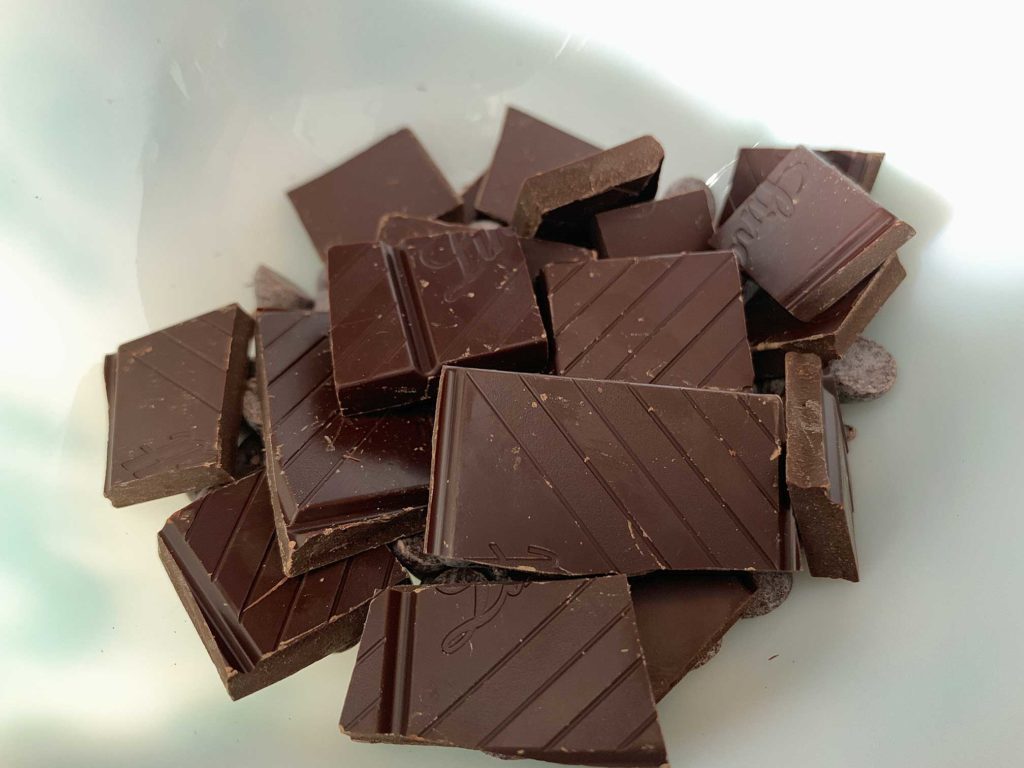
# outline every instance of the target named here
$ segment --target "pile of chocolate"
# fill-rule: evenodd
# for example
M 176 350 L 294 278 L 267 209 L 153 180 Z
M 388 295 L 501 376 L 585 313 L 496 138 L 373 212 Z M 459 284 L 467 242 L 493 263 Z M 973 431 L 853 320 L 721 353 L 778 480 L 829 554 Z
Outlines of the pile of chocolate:
M 327 269 L 316 300 L 265 266 L 256 271 L 256 318 L 232 304 L 123 345 L 105 361 L 110 416 L 106 495 L 116 507 L 186 492 L 195 500 L 170 518 L 158 536 L 159 557 L 233 699 L 252 693 L 336 651 L 360 645 L 342 710 L 341 730 L 356 740 L 468 747 L 496 755 L 592 765 L 659 766 L 667 760 L 655 705 L 685 674 L 714 655 L 725 632 L 741 617 L 763 614 L 783 601 L 802 562 L 813 576 L 858 580 L 842 400 L 874 398 L 892 386 L 896 367 L 883 348 L 858 336 L 905 275 L 895 251 L 915 233 L 868 196 L 883 157 L 876 152 L 740 149 L 729 194 L 715 227 L 715 199 L 702 181 L 682 179 L 655 201 L 664 150 L 649 135 L 603 150 L 515 109 L 509 109 L 489 168 L 463 195 L 456 195 L 411 131 L 402 130 L 288 194 Z

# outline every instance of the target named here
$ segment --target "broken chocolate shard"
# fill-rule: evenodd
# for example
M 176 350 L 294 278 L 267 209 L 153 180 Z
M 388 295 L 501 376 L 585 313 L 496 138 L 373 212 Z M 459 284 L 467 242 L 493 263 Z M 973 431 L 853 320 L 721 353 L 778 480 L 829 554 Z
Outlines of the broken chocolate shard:
M 800 146 L 788 154 L 711 238 L 714 247 L 735 250 L 745 272 L 797 319 L 808 322 L 837 302 L 914 235 L 914 230 L 874 201 L 853 182 L 810 150 Z
M 306 309 L 312 308 L 315 301 L 296 284 L 276 271 L 264 265 L 260 265 L 257 269 L 254 276 L 254 289 L 258 310 L 283 310 Z
M 595 766 L 664 766 L 666 756 L 625 577 L 615 576 L 595 579 L 392 588 L 372 602 L 341 717 L 340 729 L 354 740 L 463 747 L 509 758 L 525 758 Z
M 530 177 L 582 159 L 599 152 L 599 148 L 515 108 L 509 107 L 506 112 L 501 134 L 488 170 L 482 178 L 475 200 L 475 208 L 478 213 L 503 223 L 512 223 L 515 213 L 517 199 L 524 181 Z
M 381 216 L 394 212 L 433 218 L 448 214 L 460 206 L 461 201 L 410 129 L 403 129 L 382 140 L 328 172 L 290 191 L 289 196 L 321 258 L 325 258 L 329 248 L 334 245 L 373 241 Z
M 104 495 L 118 507 L 231 482 L 247 363 L 246 349 L 252 332 L 252 319 L 233 304 L 119 346 L 115 364 L 105 364 L 110 370 L 109 437 Z
M 256 344 L 257 368 L 263 400 L 263 427 L 270 486 L 285 573 L 293 576 L 422 529 L 430 460 L 431 412 L 420 408 L 354 418 L 344 417 L 339 410 L 332 382 L 327 313 L 314 312 L 281 312 L 264 314 L 257 318 Z
M 697 191 L 703 191 L 707 202 L 709 215 L 713 223 L 716 209 L 716 201 L 713 192 L 706 182 L 698 178 L 692 177 L 683 177 L 671 183 L 664 189 L 663 196 L 665 198 Z
M 816 355 L 789 352 L 786 357 L 786 418 L 787 434 L 786 483 L 799 533 L 811 575 L 859 581 L 854 541 L 853 506 L 844 429 L 837 399 L 823 386 L 821 361 Z
M 542 270 L 552 327 L 555 373 L 565 375 L 667 385 L 735 389 L 750 389 L 754 376 L 741 296 L 740 278 L 734 253 L 728 251 L 549 265 Z
M 701 190 L 606 211 L 597 215 L 594 220 L 596 246 L 603 258 L 615 258 L 653 256 L 707 250 L 713 228 L 706 193 Z
M 402 582 L 407 576 L 386 547 L 377 548 L 295 579 L 284 576 L 278 556 L 268 484 L 262 470 L 234 483 L 212 491 L 170 517 L 158 536 L 159 555 L 177 592 L 210 655 L 231 698 L 238 699 L 286 677 L 329 654 L 355 645 L 360 634 L 368 605 L 376 591 Z
M 824 378 L 840 402 L 852 402 L 870 400 L 880 397 L 890 390 L 895 383 L 897 375 L 897 369 L 895 359 L 882 345 L 862 337 L 858 337 L 845 352 L 842 358 L 829 363 L 824 372 Z
M 620 573 L 635 575 L 657 570 L 790 570 L 797 564 L 792 519 L 779 502 L 779 468 L 783 423 L 781 400 L 773 396 L 446 367 L 438 399 L 431 490 L 425 540 L 428 554 L 522 571 L 561 575 Z

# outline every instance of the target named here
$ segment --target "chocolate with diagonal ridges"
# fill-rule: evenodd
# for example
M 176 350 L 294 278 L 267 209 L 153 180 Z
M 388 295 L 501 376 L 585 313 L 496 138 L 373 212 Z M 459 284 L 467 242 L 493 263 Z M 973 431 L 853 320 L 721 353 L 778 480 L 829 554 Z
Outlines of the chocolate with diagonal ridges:
M 519 240 L 506 229 L 455 233 L 404 240 L 399 250 L 382 243 L 333 248 L 329 256 L 331 344 L 338 401 L 344 413 L 363 413 L 431 398 L 442 364 L 478 365 L 519 370 L 541 370 L 547 362 L 547 341 Z
M 600 213 L 594 219 L 596 247 L 604 258 L 617 258 L 662 255 L 706 250 L 713 230 L 707 195 L 703 189 Z
M 252 319 L 233 304 L 119 346 L 115 361 L 107 372 L 109 399 L 109 433 L 104 495 L 119 507 L 230 482 L 241 415 L 241 399 L 247 373 L 247 345 L 252 332 Z
M 329 654 L 352 646 L 358 639 L 369 602 L 375 592 L 405 580 L 405 573 L 386 547 L 376 548 L 294 579 L 284 576 L 278 555 L 269 488 L 262 470 L 233 484 L 214 490 L 170 517 L 158 537 L 158 552 L 177 592 L 215 664 L 230 697 L 237 699 L 275 682 Z
M 670 256 L 606 260 L 576 264 L 551 264 L 543 270 L 553 334 L 554 368 L 558 374 L 677 386 L 750 389 L 754 381 L 738 269 L 732 252 L 709 252 Z
M 710 239 L 714 247 L 736 250 L 743 270 L 790 313 L 805 323 L 833 305 L 915 234 L 913 229 L 874 201 L 851 180 L 812 151 L 800 146 L 788 154 Z
M 295 575 L 412 533 L 422 526 L 430 459 L 431 411 L 420 408 L 351 418 L 341 415 L 333 389 L 326 312 L 278 312 L 261 315 L 257 320 L 256 345 L 257 369 L 263 400 L 263 429 L 275 516 L 286 574 Z
M 640 639 L 655 701 L 659 701 L 720 642 L 726 631 L 739 620 L 755 591 L 750 576 L 736 574 L 659 572 L 631 578 L 630 587 Z
M 468 369 L 446 368 L 439 393 L 425 547 L 428 554 L 538 573 L 580 575 L 617 572 L 633 575 L 659 570 L 791 570 L 797 563 L 791 515 L 780 507 L 778 483 L 783 427 L 782 401 L 776 396 Z
M 666 762 L 665 749 L 645 667 L 626 578 L 615 576 L 595 579 L 392 588 L 372 602 L 341 717 L 340 729 L 355 740 L 465 747 L 505 757 L 599 766 L 663 766 Z

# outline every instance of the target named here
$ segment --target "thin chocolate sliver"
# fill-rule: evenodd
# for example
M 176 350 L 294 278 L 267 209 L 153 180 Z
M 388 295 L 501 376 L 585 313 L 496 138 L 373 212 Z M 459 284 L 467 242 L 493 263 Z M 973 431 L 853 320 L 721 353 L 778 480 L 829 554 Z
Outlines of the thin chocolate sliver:
M 425 548 L 429 554 L 523 571 L 557 575 L 616 573 L 635 575 L 658 570 L 790 570 L 796 566 L 795 534 L 789 512 L 780 506 L 778 485 L 783 423 L 782 403 L 776 396 L 456 368 L 445 369 L 439 394 Z
M 158 551 L 170 579 L 206 647 L 231 698 L 238 699 L 286 677 L 321 658 L 354 645 L 359 638 L 369 601 L 377 591 L 401 582 L 406 576 L 387 548 L 377 548 L 313 572 L 303 578 L 287 578 L 282 572 L 276 544 L 269 489 L 264 473 L 259 471 L 237 482 L 213 491 L 171 516 L 158 536 Z
M 595 245 L 603 258 L 641 257 L 706 250 L 713 231 L 712 220 L 705 190 L 700 190 L 599 213 L 595 218 Z

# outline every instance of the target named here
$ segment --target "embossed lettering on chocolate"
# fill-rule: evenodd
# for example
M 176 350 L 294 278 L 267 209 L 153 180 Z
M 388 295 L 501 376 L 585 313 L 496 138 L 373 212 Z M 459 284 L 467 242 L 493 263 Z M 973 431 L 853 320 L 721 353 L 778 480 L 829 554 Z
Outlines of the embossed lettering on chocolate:
M 474 749 L 508 758 L 527 758 L 580 765 L 652 767 L 666 764 L 665 749 L 639 639 L 627 581 L 621 575 L 595 579 L 392 588 L 378 596 L 371 604 L 340 721 L 341 731 L 360 741 L 442 745 Z
M 788 154 L 711 238 L 714 247 L 737 251 L 742 268 L 786 310 L 802 321 L 809 321 L 843 297 L 915 234 L 914 230 L 870 198 L 858 185 L 809 149 L 799 147 Z
M 520 570 L 563 575 L 622 573 L 633 575 L 658 570 L 790 570 L 796 566 L 796 546 L 792 517 L 779 502 L 779 467 L 783 430 L 782 402 L 777 396 L 467 369 L 445 368 L 438 400 L 426 542 L 429 554 Z

